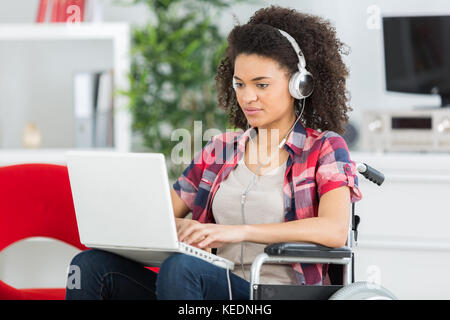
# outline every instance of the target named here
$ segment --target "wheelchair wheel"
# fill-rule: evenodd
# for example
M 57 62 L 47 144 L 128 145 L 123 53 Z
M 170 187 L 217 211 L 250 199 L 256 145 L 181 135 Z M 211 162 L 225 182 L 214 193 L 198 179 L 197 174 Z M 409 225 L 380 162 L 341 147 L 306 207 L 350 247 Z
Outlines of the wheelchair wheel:
M 340 289 L 333 294 L 328 300 L 398 300 L 393 294 L 383 287 L 377 284 L 368 282 L 355 282 Z

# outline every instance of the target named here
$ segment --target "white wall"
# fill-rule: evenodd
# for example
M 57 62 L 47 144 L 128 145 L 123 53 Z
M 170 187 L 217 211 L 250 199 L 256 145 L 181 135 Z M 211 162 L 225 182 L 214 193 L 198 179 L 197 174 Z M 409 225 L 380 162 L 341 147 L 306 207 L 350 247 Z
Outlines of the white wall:
M 102 14 L 104 21 L 111 22 L 127 21 L 131 23 L 145 23 L 151 15 L 148 11 L 145 10 L 146 6 L 143 4 L 138 4 L 130 7 L 128 4 L 133 2 L 130 0 L 94 0 L 103 6 L 103 12 Z M 0 13 L 0 23 L 30 23 L 35 21 L 38 8 L 39 0 L 17 0 L 13 1 L 3 1 Z M 118 2 L 123 3 L 123 5 L 119 5 Z

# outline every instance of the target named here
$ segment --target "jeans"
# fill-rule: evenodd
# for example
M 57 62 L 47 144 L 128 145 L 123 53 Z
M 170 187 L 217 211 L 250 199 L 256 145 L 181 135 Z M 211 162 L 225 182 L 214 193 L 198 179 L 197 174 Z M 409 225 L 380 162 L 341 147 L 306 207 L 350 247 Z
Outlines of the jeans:
M 195 257 L 179 253 L 173 254 L 163 262 L 158 273 L 149 270 L 141 264 L 115 254 L 100 250 L 93 249 L 81 252 L 74 257 L 71 262 L 71 270 L 79 270 L 79 283 L 75 286 L 68 285 L 66 289 L 66 299 L 118 299 L 122 300 L 131 299 L 199 300 L 203 299 L 214 300 L 229 300 L 228 284 L 226 270 Z M 240 300 L 248 300 L 250 286 L 249 282 L 229 272 L 233 299 Z

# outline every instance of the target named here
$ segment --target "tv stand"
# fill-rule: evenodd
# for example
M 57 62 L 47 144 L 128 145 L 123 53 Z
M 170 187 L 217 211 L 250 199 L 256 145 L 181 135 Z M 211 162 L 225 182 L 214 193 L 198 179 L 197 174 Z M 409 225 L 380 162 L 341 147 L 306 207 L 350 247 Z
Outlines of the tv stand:
M 450 94 L 440 94 L 441 100 L 441 105 L 439 106 L 435 105 L 431 106 L 414 106 L 413 109 L 416 110 L 440 110 L 443 108 L 450 108 Z
M 414 105 L 413 110 L 439 110 L 443 108 L 450 108 L 450 94 L 445 93 L 447 94 L 440 93 L 442 94 L 439 94 L 441 98 L 441 104 L 440 106 L 436 105 L 430 106 L 415 106 Z
M 413 106 L 413 110 L 440 110 L 445 107 L 439 106 L 434 105 L 432 106 Z
M 446 94 L 448 93 L 444 94 L 440 94 L 441 98 L 441 108 L 449 108 L 450 106 L 450 94 Z

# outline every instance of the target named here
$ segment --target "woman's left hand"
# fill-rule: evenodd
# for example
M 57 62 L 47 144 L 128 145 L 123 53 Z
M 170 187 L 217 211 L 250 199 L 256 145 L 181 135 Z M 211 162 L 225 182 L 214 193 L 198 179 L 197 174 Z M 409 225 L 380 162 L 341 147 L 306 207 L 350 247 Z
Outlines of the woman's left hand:
M 179 231 L 178 237 L 179 241 L 201 248 L 218 248 L 228 243 L 235 243 L 244 241 L 244 226 L 238 225 L 204 224 L 200 223 L 190 225 L 186 228 Z

